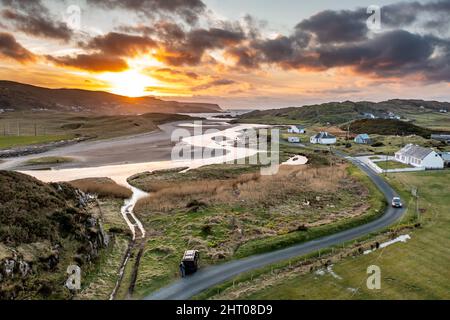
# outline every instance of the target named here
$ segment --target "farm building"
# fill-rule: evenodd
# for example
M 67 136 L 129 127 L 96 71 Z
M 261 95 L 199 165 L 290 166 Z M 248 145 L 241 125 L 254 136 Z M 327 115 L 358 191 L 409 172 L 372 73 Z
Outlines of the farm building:
M 444 165 L 445 167 L 449 167 L 450 165 L 450 152 L 441 152 L 443 153 L 439 153 L 439 154 L 443 160 L 444 161 Z
M 371 140 L 369 135 L 367 134 L 359 134 L 354 140 L 355 143 L 360 144 L 371 144 L 372 141 Z
M 291 143 L 300 143 L 300 138 L 298 137 L 288 137 L 288 142 Z
M 437 153 L 431 149 L 428 149 L 417 145 L 409 144 L 395 154 L 395 159 L 400 162 L 409 165 L 420 168 L 433 169 L 444 169 L 444 161 L 442 157 Z
M 337 140 L 337 138 L 327 132 L 321 132 L 316 135 L 311 137 L 309 141 L 313 144 L 318 144 L 329 145 L 336 144 Z
M 305 134 L 306 132 L 306 130 L 304 126 L 296 125 L 292 125 L 294 126 L 290 126 L 289 130 L 288 128 L 288 133 L 301 134 Z

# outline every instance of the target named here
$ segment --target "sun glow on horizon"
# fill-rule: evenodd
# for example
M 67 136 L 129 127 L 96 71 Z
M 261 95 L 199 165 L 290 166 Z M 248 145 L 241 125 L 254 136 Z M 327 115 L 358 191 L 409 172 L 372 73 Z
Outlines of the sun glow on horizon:
M 109 91 L 115 94 L 131 97 L 139 97 L 149 95 L 147 88 L 150 87 L 156 87 L 161 84 L 156 80 L 139 72 L 139 71 L 131 69 L 123 72 L 115 73 L 110 72 L 99 75 L 98 79 L 105 81 L 111 86 Z

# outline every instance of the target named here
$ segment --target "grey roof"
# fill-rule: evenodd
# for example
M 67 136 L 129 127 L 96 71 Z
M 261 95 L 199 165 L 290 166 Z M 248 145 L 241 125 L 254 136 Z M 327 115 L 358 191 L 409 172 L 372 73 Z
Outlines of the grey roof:
M 332 135 L 327 132 L 322 132 L 318 133 L 315 137 L 317 139 L 332 139 L 336 138 L 336 137 Z
M 397 153 L 399 153 L 405 156 L 407 156 L 422 160 L 428 156 L 429 154 L 433 152 L 433 150 L 432 149 L 428 149 L 417 145 L 408 144 L 402 149 Z

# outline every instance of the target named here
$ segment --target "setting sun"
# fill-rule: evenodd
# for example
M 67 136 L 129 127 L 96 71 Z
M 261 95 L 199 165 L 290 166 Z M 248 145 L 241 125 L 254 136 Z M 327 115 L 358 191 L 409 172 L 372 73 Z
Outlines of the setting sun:
M 110 91 L 113 93 L 130 97 L 138 97 L 148 95 L 146 88 L 158 86 L 159 82 L 151 77 L 142 74 L 136 70 L 129 70 L 124 72 L 116 73 L 104 73 L 98 76 L 98 79 L 108 82 L 110 86 Z

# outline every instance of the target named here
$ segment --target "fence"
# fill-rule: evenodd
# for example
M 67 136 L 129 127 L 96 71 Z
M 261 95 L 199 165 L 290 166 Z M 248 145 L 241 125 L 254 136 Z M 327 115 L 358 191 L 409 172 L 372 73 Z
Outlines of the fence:
M 63 133 L 59 128 L 53 127 L 39 123 L 31 121 L 26 121 L 4 120 L 0 120 L 0 136 L 36 136 L 55 135 Z

